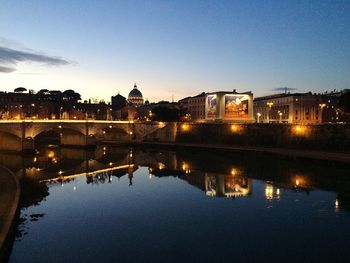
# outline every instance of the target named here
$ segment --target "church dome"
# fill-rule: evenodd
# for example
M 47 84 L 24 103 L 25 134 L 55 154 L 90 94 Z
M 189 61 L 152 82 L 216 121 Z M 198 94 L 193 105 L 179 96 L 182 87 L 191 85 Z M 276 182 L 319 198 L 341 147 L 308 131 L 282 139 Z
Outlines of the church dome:
M 142 93 L 138 90 L 137 85 L 135 84 L 133 89 L 130 92 L 128 96 L 128 102 L 133 105 L 137 107 L 143 105 L 143 97 Z
M 137 98 L 141 98 L 143 97 L 141 92 L 137 89 L 137 85 L 135 83 L 134 87 L 130 92 L 128 96 L 129 98 L 132 97 Z

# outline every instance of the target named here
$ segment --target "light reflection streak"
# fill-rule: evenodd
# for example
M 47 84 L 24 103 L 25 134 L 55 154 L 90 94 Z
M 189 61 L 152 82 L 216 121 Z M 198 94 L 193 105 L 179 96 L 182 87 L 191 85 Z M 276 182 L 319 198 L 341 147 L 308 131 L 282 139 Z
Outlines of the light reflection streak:
M 76 174 L 65 176 L 61 176 L 54 178 L 43 180 L 39 181 L 42 182 L 53 182 L 61 180 L 65 180 L 72 179 L 84 176 L 92 176 L 96 174 L 112 171 L 117 170 L 123 169 L 130 168 L 134 167 L 134 164 L 130 164 L 126 165 L 122 165 L 104 169 L 97 170 L 92 172 L 88 172 Z

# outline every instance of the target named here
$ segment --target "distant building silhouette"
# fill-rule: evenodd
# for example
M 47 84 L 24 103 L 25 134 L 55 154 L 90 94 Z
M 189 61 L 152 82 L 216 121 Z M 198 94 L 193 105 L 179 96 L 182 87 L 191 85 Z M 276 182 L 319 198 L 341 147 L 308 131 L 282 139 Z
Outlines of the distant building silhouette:
M 127 101 L 125 97 L 119 94 L 119 91 L 118 94 L 116 96 L 112 96 L 111 99 L 111 103 L 113 111 L 114 110 L 119 110 L 121 109 L 127 105 Z

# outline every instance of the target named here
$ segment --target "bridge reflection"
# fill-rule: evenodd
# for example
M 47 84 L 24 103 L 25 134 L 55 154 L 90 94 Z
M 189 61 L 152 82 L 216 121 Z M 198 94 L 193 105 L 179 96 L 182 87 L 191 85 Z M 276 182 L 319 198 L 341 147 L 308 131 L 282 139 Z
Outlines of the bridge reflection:
M 106 146 L 100 146 L 95 150 L 74 149 L 51 146 L 42 148 L 34 156 L 30 157 L 0 153 L 0 164 L 10 169 L 21 179 L 62 185 L 79 177 L 85 177 L 88 184 L 101 183 L 112 183 L 113 178 L 127 176 L 130 187 L 134 184 L 133 180 L 135 172 L 141 167 L 147 167 L 149 178 L 171 176 L 185 181 L 191 185 L 203 191 L 206 195 L 214 197 L 229 197 L 233 198 L 248 197 L 253 194 L 254 178 L 265 182 L 264 198 L 269 201 L 282 199 L 284 190 L 294 191 L 308 194 L 316 188 L 338 192 L 339 196 L 337 204 L 344 203 L 344 196 L 350 196 L 350 186 L 348 182 L 347 167 L 329 167 L 321 166 L 317 163 L 306 166 L 301 162 L 297 163 L 282 159 L 278 160 L 260 156 L 255 157 L 232 153 L 224 158 L 216 153 L 210 153 L 183 151 L 172 151 L 143 149 L 117 148 Z M 329 175 L 330 170 L 334 172 L 331 178 Z

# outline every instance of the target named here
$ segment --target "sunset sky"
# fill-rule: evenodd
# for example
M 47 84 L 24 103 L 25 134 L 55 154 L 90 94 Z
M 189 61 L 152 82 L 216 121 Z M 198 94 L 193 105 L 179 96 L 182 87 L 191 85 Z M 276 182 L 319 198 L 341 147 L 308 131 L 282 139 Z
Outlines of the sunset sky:
M 120 93 L 126 97 L 136 81 L 144 97 L 152 101 L 178 99 L 200 93 L 221 90 L 253 91 L 255 97 L 275 93 L 274 89 L 287 86 L 299 92 L 311 91 L 318 92 L 350 88 L 350 1 L 303 1 L 235 0 L 199 1 L 155 1 L 90 1 L 86 0 L 30 1 L 0 0 L 0 90 L 11 91 L 15 88 L 21 86 L 38 91 L 43 88 L 64 90 L 73 89 L 81 93 L 83 99 L 95 97 L 109 101 L 111 96 Z

